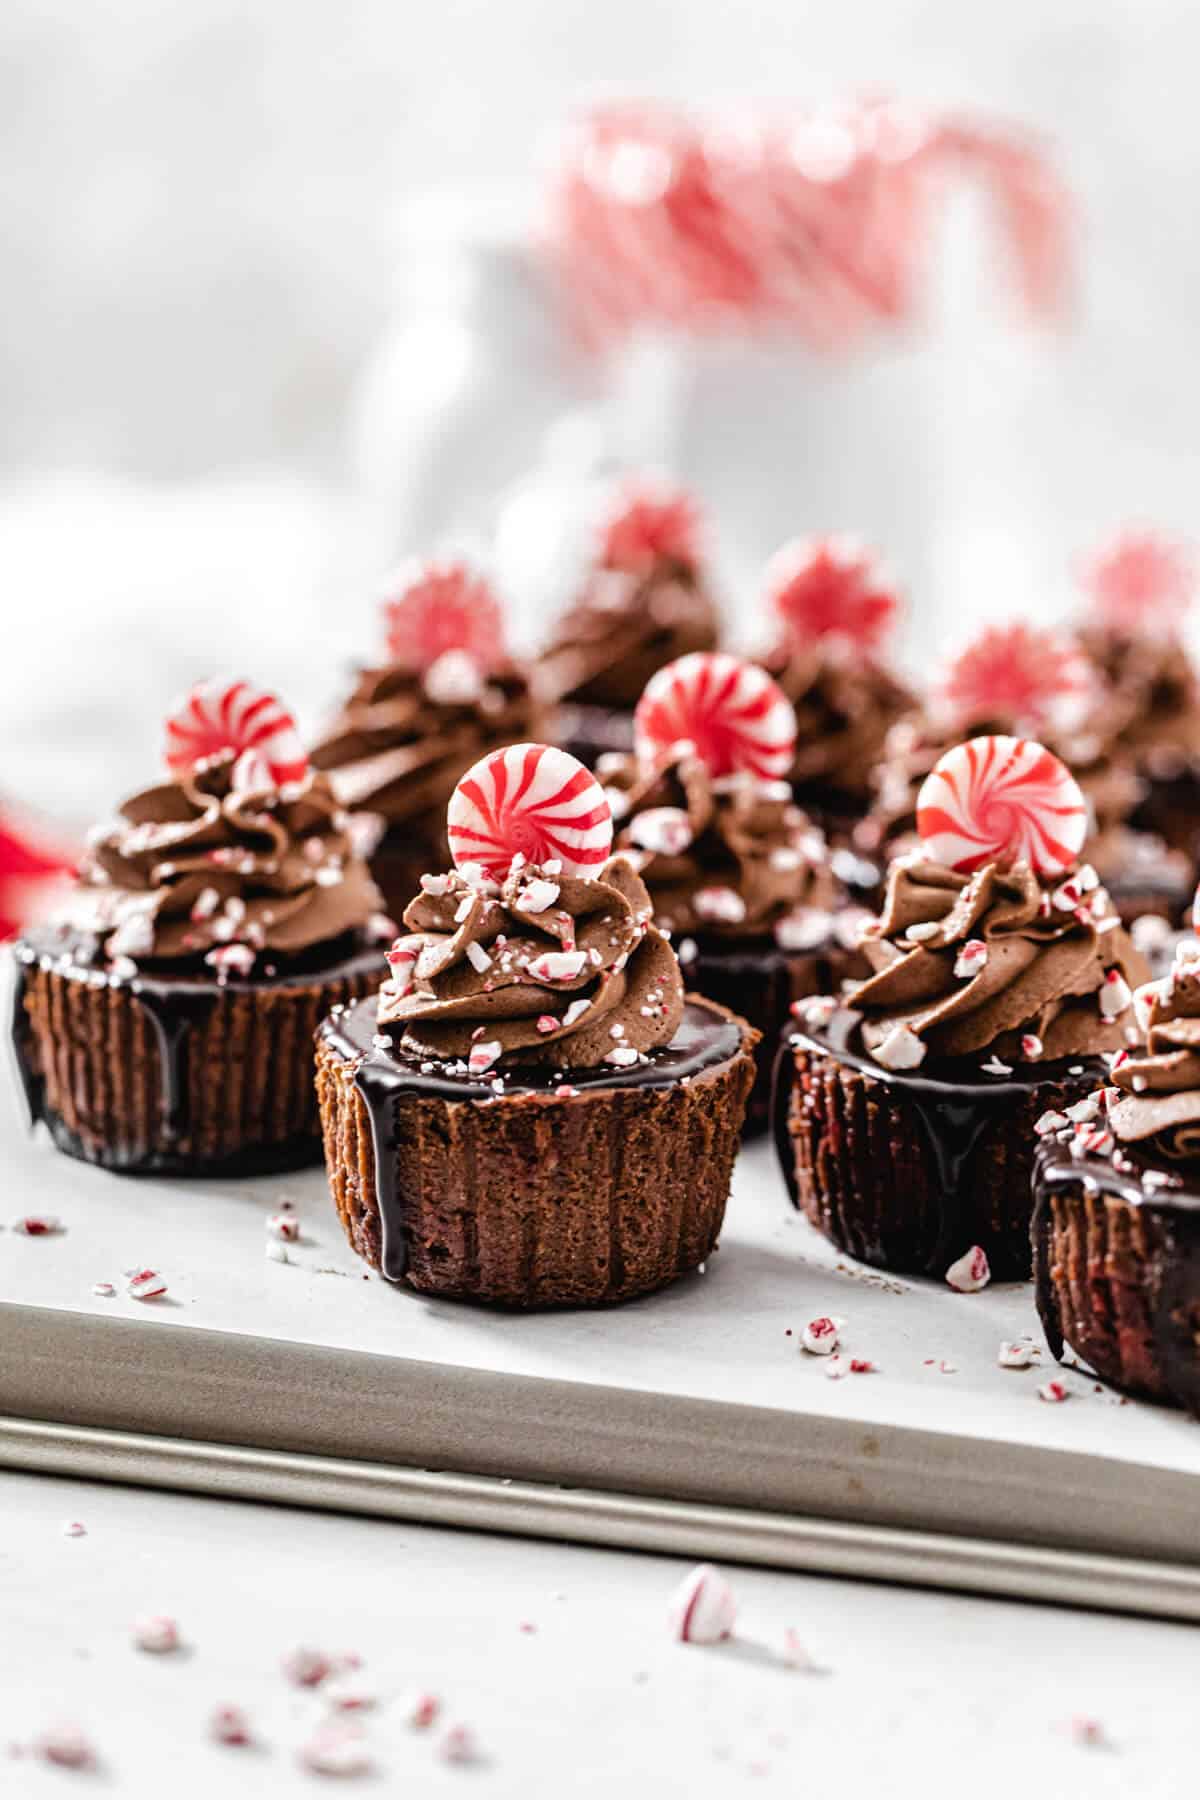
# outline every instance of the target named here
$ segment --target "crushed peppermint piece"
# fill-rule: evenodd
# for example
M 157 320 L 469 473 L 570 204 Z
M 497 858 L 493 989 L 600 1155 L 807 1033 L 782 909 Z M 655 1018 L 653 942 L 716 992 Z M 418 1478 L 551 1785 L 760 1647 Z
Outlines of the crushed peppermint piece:
M 264 1223 L 267 1233 L 279 1239 L 287 1241 L 297 1241 L 300 1235 L 299 1220 L 291 1209 L 270 1214 L 266 1217 Z
M 634 816 L 628 827 L 628 836 L 637 847 L 658 855 L 671 856 L 681 854 L 693 842 L 693 833 L 688 814 L 680 808 L 666 806 L 650 808 Z
M 230 974 L 248 976 L 252 971 L 256 958 L 256 951 L 247 944 L 223 944 L 206 953 L 204 961 L 217 971 L 219 977 L 225 978 Z
M 733 1590 L 726 1578 L 710 1563 L 695 1566 L 675 1590 L 668 1607 L 668 1623 L 673 1638 L 684 1643 L 711 1645 L 732 1637 L 737 1608 Z
M 65 1228 L 61 1219 L 55 1215 L 45 1214 L 23 1215 L 14 1221 L 12 1229 L 18 1234 L 33 1237 L 58 1235 L 64 1232 Z
M 303 1687 L 314 1687 L 326 1680 L 333 1670 L 333 1664 L 330 1658 L 323 1653 L 306 1647 L 296 1647 L 285 1656 L 281 1665 L 284 1676 L 293 1685 Z
M 926 921 L 913 924 L 906 928 L 905 935 L 906 939 L 917 944 L 928 942 L 937 936 L 942 928 L 938 921 Z
M 559 884 L 540 878 L 534 878 L 517 892 L 514 903 L 517 909 L 529 913 L 541 913 L 553 906 L 559 897 L 561 890 Z
M 530 961 L 528 965 L 529 974 L 537 981 L 553 982 L 574 980 L 584 971 L 590 959 L 583 950 L 546 952 Z
M 820 1356 L 830 1356 L 838 1347 L 840 1327 L 845 1323 L 844 1319 L 832 1316 L 819 1316 L 808 1321 L 803 1328 L 801 1340 L 803 1349 L 812 1354 Z
M 541 1014 L 536 1021 L 536 1028 L 540 1033 L 547 1034 L 557 1030 L 560 1022 L 553 1014 Z
M 981 1071 L 985 1073 L 1003 1077 L 1013 1074 L 1013 1065 L 1005 1063 L 998 1056 L 993 1055 L 980 1064 Z
M 460 901 L 454 913 L 454 924 L 461 924 L 469 917 L 475 907 L 477 898 L 474 893 L 467 893 Z
M 733 889 L 727 886 L 710 886 L 696 891 L 693 903 L 697 917 L 707 922 L 735 925 L 743 923 L 746 916 L 746 905 L 744 899 Z
M 945 1275 L 945 1281 L 955 1292 L 968 1293 L 977 1292 L 988 1285 L 991 1277 L 990 1266 L 985 1252 L 981 1246 L 975 1244 L 948 1268 Z
M 492 1067 L 502 1054 L 503 1046 L 497 1039 L 474 1044 L 469 1054 L 467 1066 L 471 1074 L 482 1074 Z
M 777 945 L 784 951 L 802 953 L 814 951 L 827 942 L 831 934 L 833 916 L 825 909 L 813 906 L 801 906 L 779 919 L 774 927 Z
M 214 1741 L 223 1745 L 241 1747 L 250 1745 L 254 1739 L 246 1715 L 239 1707 L 231 1705 L 221 1705 L 211 1714 L 209 1724 L 209 1735 Z
M 1001 1342 L 997 1356 L 998 1365 L 1005 1368 L 1024 1369 L 1036 1363 L 1040 1358 L 1040 1348 L 1031 1338 L 1021 1337 L 1014 1340 L 1005 1340 Z
M 177 1621 L 165 1615 L 144 1615 L 135 1620 L 132 1629 L 133 1642 L 138 1649 L 151 1654 L 166 1654 L 177 1650 L 181 1644 Z
M 1074 1155 L 1091 1154 L 1102 1155 L 1112 1150 L 1115 1141 L 1112 1133 L 1106 1128 L 1100 1126 L 1078 1125 L 1070 1146 Z
M 986 942 L 980 939 L 968 939 L 959 950 L 954 966 L 954 975 L 959 978 L 968 978 L 976 975 L 988 964 L 989 952 Z
M 412 1729 L 421 1730 L 429 1729 L 438 1716 L 441 1704 L 437 1695 L 427 1691 L 417 1691 L 401 1699 L 400 1705 L 401 1716 Z
M 279 1264 L 290 1264 L 290 1258 L 286 1243 L 279 1238 L 268 1236 L 265 1242 L 264 1253 L 266 1259 Z
M 828 1379 L 839 1380 L 851 1374 L 858 1374 L 878 1372 L 876 1363 L 868 1359 L 847 1356 L 838 1352 L 830 1356 L 824 1371 Z
M 605 1053 L 604 1061 L 619 1067 L 630 1067 L 639 1061 L 639 1052 L 631 1045 L 616 1045 Z
M 447 1727 L 438 1740 L 437 1753 L 442 1760 L 455 1765 L 465 1765 L 478 1761 L 479 1753 L 475 1737 L 469 1727 L 460 1722 Z
M 1037 1389 L 1038 1398 L 1044 1402 L 1057 1404 L 1066 1401 L 1070 1396 L 1070 1391 L 1060 1379 L 1051 1379 Z
M 492 965 L 492 958 L 479 942 L 472 940 L 466 945 L 466 953 L 468 960 L 477 973 L 485 973 Z
M 923 1062 L 926 1054 L 926 1045 L 909 1027 L 897 1025 L 892 1028 L 885 1037 L 872 1051 L 873 1059 L 882 1066 L 892 1070 L 915 1068 Z
M 685 937 L 680 942 L 678 949 L 678 959 L 682 966 L 686 966 L 695 961 L 699 953 L 698 946 L 693 938 Z
M 372 1758 L 360 1728 L 347 1721 L 338 1720 L 321 1724 L 299 1751 L 301 1763 L 313 1773 L 343 1777 L 369 1774 L 372 1767 Z
M 34 1753 L 44 1761 L 63 1768 L 84 1769 L 94 1766 L 96 1759 L 93 1747 L 80 1728 L 69 1722 L 52 1726 L 38 1734 L 33 1743 Z
M 420 886 L 424 894 L 432 898 L 440 898 L 445 896 L 450 886 L 450 877 L 446 874 L 425 874 L 420 877 Z
M 1040 1060 L 1044 1054 L 1044 1043 L 1040 1036 L 1034 1033 L 1025 1033 L 1020 1040 L 1020 1050 L 1022 1058 L 1027 1061 L 1033 1061 Z
M 1104 982 L 1099 991 L 1098 1001 L 1100 1013 L 1107 1020 L 1114 1020 L 1129 1010 L 1133 1000 L 1133 992 L 1118 968 L 1110 968 L 1105 975 Z
M 81 1521 L 74 1520 L 64 1522 L 61 1528 L 62 1535 L 71 1538 L 79 1538 L 87 1535 L 86 1527 Z
M 809 996 L 793 1002 L 790 1010 L 793 1016 L 812 1027 L 820 1027 L 828 1024 L 838 1009 L 838 1003 L 835 997 L 829 995 Z
M 92 1284 L 91 1291 L 94 1297 L 109 1298 L 114 1297 L 117 1291 L 115 1285 L 108 1281 L 99 1281 Z
M 1093 1094 L 1065 1109 L 1066 1118 L 1074 1124 L 1089 1123 L 1097 1119 L 1100 1113 L 1100 1102 L 1098 1097 Z
M 129 1296 L 141 1300 L 157 1299 L 167 1292 L 167 1283 L 164 1277 L 155 1271 L 147 1269 L 126 1271 L 126 1290 Z
M 1034 1126 L 1035 1133 L 1039 1136 L 1048 1136 L 1067 1127 L 1071 1123 L 1064 1113 L 1051 1109 L 1040 1115 Z
M 1077 1715 L 1070 1720 L 1069 1730 L 1072 1741 L 1083 1747 L 1100 1748 L 1108 1747 L 1110 1742 L 1101 1721 L 1093 1717 Z

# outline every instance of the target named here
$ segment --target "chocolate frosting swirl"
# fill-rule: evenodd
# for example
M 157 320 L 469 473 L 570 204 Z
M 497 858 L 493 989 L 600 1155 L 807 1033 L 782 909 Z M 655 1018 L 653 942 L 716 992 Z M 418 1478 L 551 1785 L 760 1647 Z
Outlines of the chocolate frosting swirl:
M 513 663 L 484 676 L 464 657 L 458 671 L 462 685 L 441 687 L 433 670 L 425 676 L 396 664 L 362 671 L 348 701 L 309 755 L 313 767 L 329 773 L 332 789 L 343 806 L 380 814 L 389 825 L 406 824 L 430 843 L 443 841 L 445 808 L 458 780 L 480 757 L 508 744 L 542 737 L 542 697 L 526 671 Z
M 197 766 L 192 774 L 146 789 L 122 804 L 117 823 L 94 834 L 81 866 L 79 883 L 61 913 L 64 922 L 101 939 L 107 954 L 158 963 L 205 958 L 219 968 L 224 958 L 240 973 L 248 973 L 258 953 L 290 957 L 363 929 L 381 908 L 381 899 L 347 832 L 347 822 L 324 778 L 313 777 L 281 791 L 264 785 L 235 786 L 233 753 L 222 753 Z
M 1138 1002 L 1147 1001 L 1145 1052 L 1116 1062 L 1111 1078 L 1120 1095 L 1108 1106 L 1108 1123 L 1116 1138 L 1126 1142 L 1144 1142 L 1173 1160 L 1200 1161 L 1200 962 L 1179 961 L 1171 975 L 1141 991 Z
M 403 917 L 411 936 L 397 940 L 388 959 L 394 975 L 381 989 L 378 1014 L 381 1030 L 401 1026 L 399 1048 L 409 1056 L 451 1061 L 471 1058 L 471 1066 L 503 1073 L 506 1066 L 544 1064 L 565 1069 L 631 1065 L 674 1037 L 683 1014 L 683 984 L 677 959 L 666 939 L 652 926 L 649 895 L 629 862 L 616 856 L 595 879 L 569 877 L 517 861 L 501 887 L 487 880 L 469 881 L 459 872 L 427 878 Z
M 743 774 L 715 779 L 695 756 L 671 757 L 651 767 L 628 755 L 602 758 L 597 769 L 619 827 L 617 847 L 634 861 L 649 891 L 657 924 L 676 935 L 697 933 L 735 939 L 768 936 L 804 908 L 831 916 L 837 899 L 837 885 L 829 866 L 824 840 L 793 801 L 787 781 L 765 781 Z
M 780 646 L 762 661 L 796 709 L 797 743 L 792 779 L 797 789 L 833 789 L 840 798 L 865 806 L 870 797 L 872 774 L 882 754 L 886 733 L 893 722 L 913 706 L 913 695 L 878 662 L 868 658 L 847 658 L 821 645 L 806 647 L 788 643 Z
M 648 681 L 660 669 L 684 654 L 715 649 L 720 632 L 716 606 L 693 565 L 660 558 L 647 573 L 606 567 L 594 570 L 578 599 L 563 616 L 542 661 L 551 691 L 558 697 L 581 705 L 596 705 L 629 711 L 635 708 Z
M 1053 888 L 1045 884 L 1022 862 L 1007 870 L 990 863 L 969 876 L 914 858 L 892 864 L 883 914 L 862 936 L 861 948 L 874 973 L 846 995 L 866 1050 L 887 1066 L 916 1066 L 926 1053 L 938 1059 L 984 1052 L 1013 1061 L 1090 1056 L 1121 1048 L 1132 1020 L 1130 984 L 1145 979 L 1147 968 L 1122 929 L 1106 893 L 1086 866 Z
M 1079 633 L 1079 644 L 1101 674 L 1105 688 L 1104 699 L 1089 722 L 1107 758 L 1148 775 L 1166 778 L 1181 772 L 1200 755 L 1200 678 L 1184 646 L 1176 637 L 1147 635 L 1132 637 L 1108 628 L 1083 629 Z

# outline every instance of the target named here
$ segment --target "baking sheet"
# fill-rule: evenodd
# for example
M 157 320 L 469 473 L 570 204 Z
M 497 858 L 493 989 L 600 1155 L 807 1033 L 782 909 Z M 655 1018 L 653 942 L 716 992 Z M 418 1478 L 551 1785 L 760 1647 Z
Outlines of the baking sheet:
M 173 1442 L 180 1475 L 201 1444 L 296 1457 L 363 1467 L 535 1484 L 552 1514 L 555 1487 L 634 1498 L 666 1508 L 727 1508 L 808 1529 L 815 1522 L 912 1534 L 914 1579 L 933 1579 L 934 1559 L 914 1553 L 922 1534 L 974 1541 L 979 1580 L 994 1546 L 1156 1562 L 1188 1588 L 1200 1563 L 1195 1504 L 1200 1431 L 1179 1413 L 1118 1401 L 1081 1374 L 1069 1375 L 1070 1401 L 1050 1406 L 1036 1396 L 1054 1365 L 1008 1371 L 996 1363 L 1000 1340 L 1037 1331 L 1030 1283 L 959 1296 L 939 1284 L 877 1276 L 840 1257 L 790 1210 L 770 1146 L 754 1145 L 740 1159 L 723 1246 L 705 1270 L 661 1294 L 620 1308 L 522 1316 L 423 1299 L 370 1276 L 343 1243 L 320 1173 L 235 1183 L 134 1180 L 94 1170 L 56 1154 L 43 1133 L 28 1137 L 7 1094 L 0 1109 L 6 1226 L 26 1211 L 57 1213 L 66 1231 L 35 1239 L 0 1230 L 0 1412 L 56 1428 L 40 1438 L 15 1426 L 0 1442 L 5 1460 L 48 1459 L 97 1432 L 136 1433 L 156 1443 L 153 1479 L 169 1479 Z M 821 1312 L 842 1316 L 845 1349 L 876 1370 L 831 1381 L 826 1364 L 799 1349 L 803 1322 Z M 285 1197 L 294 1203 L 303 1234 L 284 1265 L 264 1257 L 264 1219 Z M 150 1266 L 165 1273 L 168 1293 L 144 1303 L 125 1295 L 122 1270 Z M 112 1299 L 91 1293 L 102 1280 L 117 1285 Z M 578 1530 L 563 1499 L 563 1536 Z M 355 1505 L 355 1482 L 344 1476 L 345 1504 Z M 127 1439 L 126 1476 L 139 1462 Z

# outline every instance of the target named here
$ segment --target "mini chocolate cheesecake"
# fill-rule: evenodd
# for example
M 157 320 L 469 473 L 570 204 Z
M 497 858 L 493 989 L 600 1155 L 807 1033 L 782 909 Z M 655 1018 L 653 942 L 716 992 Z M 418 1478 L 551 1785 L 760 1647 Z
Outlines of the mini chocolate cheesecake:
M 612 1066 L 553 1068 L 513 1061 L 488 1079 L 459 1064 L 442 1065 L 397 1052 L 375 998 L 338 1010 L 318 1034 L 318 1081 L 333 1201 L 352 1248 L 389 1280 L 428 1293 L 524 1308 L 610 1303 L 652 1291 L 699 1267 L 717 1247 L 752 1069 L 752 1034 L 742 1020 L 714 1004 L 689 995 L 671 1040 L 625 1070 Z
M 505 651 L 501 605 L 483 576 L 457 561 L 423 563 L 404 571 L 384 599 L 388 661 L 360 671 L 353 689 L 309 753 L 313 767 L 327 774 L 337 801 L 363 823 L 371 873 L 381 890 L 386 911 L 399 918 L 424 872 L 449 860 L 445 829 L 446 806 L 458 780 L 477 759 L 492 749 L 542 734 L 547 721 L 541 684 Z
M 701 517 L 689 494 L 641 479 L 624 487 L 612 499 L 599 523 L 594 563 L 587 572 L 580 592 L 558 621 L 538 666 L 558 705 L 558 742 L 591 769 L 602 755 L 629 753 L 633 747 L 633 714 L 644 688 L 656 672 L 684 654 L 713 650 L 719 638 L 719 613 L 705 577 Z
M 519 746 L 488 759 L 463 781 L 467 819 L 451 810 L 451 841 L 487 858 L 424 880 L 387 959 L 392 973 L 377 998 L 335 1013 L 318 1033 L 317 1077 L 331 1194 L 352 1247 L 389 1279 L 429 1293 L 523 1307 L 605 1303 L 648 1292 L 703 1264 L 718 1240 L 754 1066 L 755 1031 L 725 1008 L 685 995 L 678 960 L 652 921 L 647 891 L 625 858 L 606 860 L 612 824 L 599 789 L 573 757 L 542 746 Z M 563 873 L 561 849 L 577 873 Z
M 1107 1073 L 1103 1055 L 1123 1048 L 1132 1026 L 1132 988 L 1147 972 L 1090 868 L 1061 873 L 1072 830 L 1077 847 L 1086 827 L 1086 807 L 1065 769 L 1041 747 L 1010 738 L 972 740 L 937 766 L 928 815 L 926 849 L 955 857 L 960 833 L 972 844 L 962 860 L 975 861 L 986 844 L 991 856 L 970 873 L 945 861 L 901 859 L 891 865 L 884 914 L 860 941 L 872 974 L 843 987 L 842 996 L 799 1003 L 800 1028 L 785 1041 L 777 1075 L 775 1131 L 792 1201 L 834 1242 L 863 1261 L 895 1270 L 939 1274 L 975 1245 L 983 1249 L 996 1276 L 1014 1280 L 1030 1273 L 1030 1184 L 1039 1116 L 1078 1105 Z M 1047 856 L 1046 843 L 1022 823 L 1026 794 L 1034 825 L 1050 814 L 1061 832 L 1054 875 L 1038 875 L 1012 852 L 1020 845 Z
M 17 940 L 13 1042 L 31 1122 L 43 1121 L 59 1149 L 89 1162 L 127 1173 L 240 1175 L 290 1167 L 320 1158 L 319 1122 L 311 1078 L 312 1034 L 330 1008 L 373 993 L 381 979 L 378 945 L 393 929 L 326 782 L 308 772 L 292 722 L 272 697 L 237 684 L 195 690 L 168 725 L 171 778 L 126 800 L 114 825 L 96 831 L 57 922 Z
M 1182 1406 L 1200 1417 L 1200 962 L 1194 945 L 1186 947 L 1170 976 L 1143 987 L 1135 998 L 1147 1033 L 1146 1049 L 1115 1058 L 1104 1085 L 1068 1118 L 1056 1110 L 1039 1121 L 1040 1144 L 1034 1178 L 1034 1262 L 1039 1313 L 1052 1353 L 1061 1360 L 1067 1347 L 1108 1383 L 1133 1394 Z

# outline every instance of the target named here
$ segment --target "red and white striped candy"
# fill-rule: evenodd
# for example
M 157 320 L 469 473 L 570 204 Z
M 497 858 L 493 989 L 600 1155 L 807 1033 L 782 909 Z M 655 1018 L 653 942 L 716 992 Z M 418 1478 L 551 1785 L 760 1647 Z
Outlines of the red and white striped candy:
M 1060 760 L 1034 741 L 998 736 L 975 738 L 944 755 L 919 789 L 916 826 L 930 859 L 967 874 L 990 862 L 1008 864 L 1023 859 L 1040 875 L 1059 875 L 1075 865 L 1088 830 L 1087 806 L 1078 784 Z
M 449 802 L 447 820 L 450 849 L 456 865 L 480 864 L 488 876 L 503 878 L 517 854 L 534 866 L 557 860 L 567 875 L 595 875 L 611 853 L 612 811 L 601 787 L 580 762 L 563 750 L 538 744 L 522 744 L 495 751 L 476 763 L 460 781 Z
M 692 568 L 700 561 L 701 512 L 692 496 L 685 490 L 657 484 L 647 479 L 625 488 L 613 503 L 603 522 L 601 533 L 601 566 L 637 574 L 663 562 Z
M 1180 628 L 1196 594 L 1197 572 L 1193 556 L 1184 545 L 1152 530 L 1126 530 L 1083 561 L 1080 581 L 1106 624 L 1115 631 L 1131 635 L 1171 635 Z
M 871 551 L 852 538 L 830 537 L 798 540 L 783 546 L 772 559 L 767 570 L 768 602 L 781 621 L 790 639 L 802 648 L 835 640 L 862 656 L 876 652 L 893 625 L 899 608 L 898 596 L 883 576 Z
M 480 669 L 490 670 L 503 660 L 505 652 L 502 608 L 487 579 L 460 560 L 427 562 L 406 568 L 389 588 L 383 603 L 389 656 L 401 667 L 421 674 L 429 670 L 450 652 L 466 653 Z
M 649 762 L 687 742 L 713 778 L 745 772 L 767 780 L 786 776 L 793 761 L 796 731 L 794 710 L 779 687 L 762 668 L 724 652 L 696 652 L 675 660 L 656 673 L 646 686 L 635 713 L 635 747 L 640 760 Z
M 200 762 L 224 752 L 234 751 L 239 757 L 253 751 L 255 769 L 265 768 L 275 786 L 303 781 L 309 766 L 293 717 L 275 696 L 240 680 L 229 682 L 209 681 L 198 684 L 175 708 L 166 721 L 166 765 L 173 774 L 188 775 Z
M 963 727 L 981 721 L 1008 722 L 1035 727 L 1050 721 L 1064 727 L 1077 723 L 1092 693 L 1090 668 L 1082 653 L 1057 633 L 1019 622 L 987 628 L 947 666 L 933 696 L 935 707 Z

